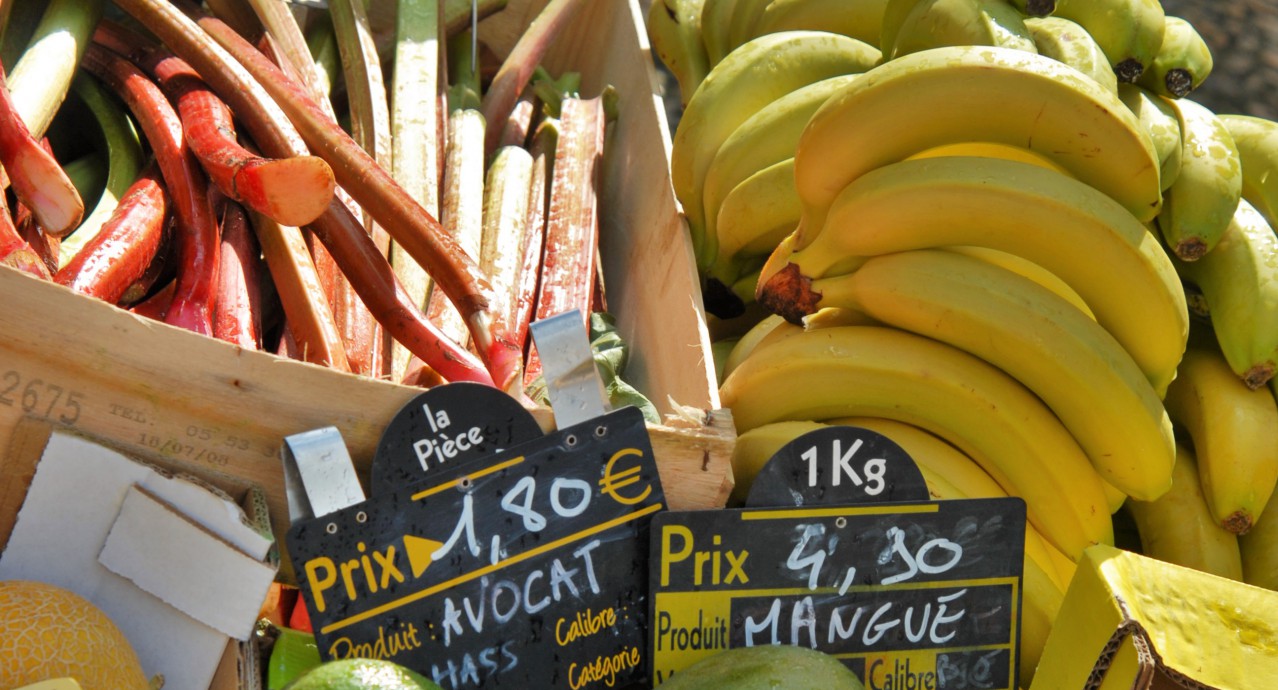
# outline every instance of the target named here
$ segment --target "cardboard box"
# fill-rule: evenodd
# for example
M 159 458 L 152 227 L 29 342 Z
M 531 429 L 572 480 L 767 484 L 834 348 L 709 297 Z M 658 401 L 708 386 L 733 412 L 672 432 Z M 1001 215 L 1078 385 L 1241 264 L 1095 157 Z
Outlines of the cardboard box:
M 1278 665 L 1278 592 L 1258 588 L 1108 546 L 1093 546 L 1086 551 L 1067 592 L 1036 671 L 1030 690 L 1260 690 L 1274 687 Z
M 143 318 L 6 268 L 0 268 L 0 450 L 9 446 L 16 423 L 29 415 L 109 440 L 121 447 L 188 463 L 199 472 L 228 474 L 263 486 L 278 537 L 286 527 L 287 511 L 279 452 L 284 436 L 332 424 L 340 429 L 358 469 L 366 475 L 380 433 L 397 410 L 420 389 L 364 378 L 233 346 Z M 671 421 L 651 428 L 652 441 L 672 509 L 722 507 L 731 487 L 730 453 L 735 436 L 729 416 L 720 407 L 690 241 L 673 195 L 669 170 L 670 138 L 638 0 L 586 2 L 545 61 L 552 72 L 573 68 L 583 74 L 583 94 L 591 95 L 609 83 L 618 90 L 620 112 L 602 181 L 601 250 L 610 308 L 632 353 L 627 376 Z M 546 0 L 511 0 L 507 8 L 484 21 L 479 35 L 499 56 L 506 53 Z

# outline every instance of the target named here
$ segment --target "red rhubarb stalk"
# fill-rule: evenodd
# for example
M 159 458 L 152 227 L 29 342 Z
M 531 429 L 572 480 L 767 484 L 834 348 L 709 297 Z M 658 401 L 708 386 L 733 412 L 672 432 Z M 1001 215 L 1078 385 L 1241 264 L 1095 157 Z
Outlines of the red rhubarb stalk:
M 498 70 L 483 98 L 482 111 L 487 122 L 504 124 L 546 52 L 580 7 L 585 4 L 585 0 L 551 0 L 526 29 Z M 490 155 L 496 150 L 503 128 L 495 124 L 487 133 L 485 149 Z
M 0 266 L 8 266 L 41 278 L 50 279 L 50 275 L 45 264 L 18 232 L 5 202 L 4 194 L 0 194 Z
M 156 165 L 152 162 L 129 188 L 97 235 L 54 275 L 55 281 L 76 291 L 115 304 L 121 301 L 127 289 L 142 277 L 154 260 L 162 244 L 169 201 Z
M 155 50 L 134 32 L 112 21 L 103 20 L 95 32 L 94 41 L 132 60 L 155 78 L 177 107 L 186 143 L 209 177 L 226 196 L 285 225 L 304 225 L 319 215 L 332 199 L 335 185 L 333 174 L 327 163 L 315 156 L 296 156 L 278 159 L 264 158 L 246 149 L 238 143 L 231 111 L 186 62 L 162 50 Z
M 206 17 L 199 20 L 202 27 L 240 62 L 286 112 L 307 144 L 333 167 L 339 184 L 393 236 L 431 275 L 435 284 L 447 294 L 465 318 L 476 349 L 501 389 L 517 387 L 522 355 L 509 340 L 490 304 L 490 287 L 471 258 L 444 232 L 439 223 L 404 191 L 355 141 L 324 113 L 303 88 L 280 71 L 259 52 L 221 22 Z M 117 5 L 143 19 L 179 54 L 189 51 L 185 57 L 238 112 L 242 111 L 213 79 L 226 79 L 225 87 L 232 88 L 230 74 L 215 63 L 212 51 L 198 48 L 199 28 L 182 25 L 181 21 L 187 19 L 166 2 L 158 0 L 118 0 Z M 204 59 L 207 68 L 196 62 Z
M 0 163 L 4 166 L 18 199 L 29 208 L 42 228 L 54 237 L 62 237 L 76 228 L 83 216 L 84 206 L 79 194 L 59 163 L 33 136 L 13 104 L 2 68 L 0 68 Z
M 202 20 L 259 73 L 256 78 L 171 3 L 159 0 L 117 0 L 117 6 L 148 25 L 171 49 L 189 62 L 243 121 L 244 126 L 266 155 L 281 157 L 295 154 L 289 132 L 297 133 L 289 119 L 272 116 L 286 102 L 298 122 L 307 125 L 302 135 L 331 166 L 342 186 L 392 232 L 392 236 L 416 257 L 462 306 L 489 370 L 504 386 L 517 384 L 521 364 L 519 351 L 513 348 L 488 308 L 486 281 L 479 277 L 474 262 L 458 257 L 459 249 L 444 236 L 436 221 L 416 204 L 306 95 L 305 91 L 223 23 L 209 17 Z M 333 254 L 363 300 L 392 335 L 412 349 L 442 375 L 449 364 L 449 352 L 457 344 L 444 342 L 394 283 L 388 263 L 346 207 L 330 203 L 330 209 L 310 226 Z M 353 268 L 368 261 L 365 251 L 342 257 L 341 252 L 365 243 L 381 261 L 366 273 Z M 396 310 L 380 312 L 373 304 L 396 305 Z M 265 77 L 275 92 L 269 97 L 260 77 Z M 344 214 L 348 222 L 333 222 Z M 469 354 L 460 349 L 458 358 Z
M 217 297 L 214 322 L 214 337 L 251 350 L 261 349 L 261 327 L 260 252 L 257 240 L 249 226 L 247 215 L 243 208 L 233 200 L 226 200 L 221 207 L 221 240 Z
M 563 100 L 551 183 L 546 235 L 535 318 L 539 320 L 575 309 L 588 319 L 592 304 L 598 253 L 598 224 L 597 187 L 604 142 L 605 114 L 601 96 L 587 99 L 568 97 Z M 530 355 L 525 381 L 530 383 L 540 372 L 539 359 Z
M 179 117 L 161 91 L 136 65 L 95 43 L 86 50 L 83 65 L 117 92 L 133 113 L 152 149 L 166 187 L 172 199 L 177 222 L 176 241 L 179 268 L 174 296 L 164 322 L 206 335 L 211 335 L 219 243 L 218 230 L 206 191 L 207 182 L 197 160 L 185 143 Z

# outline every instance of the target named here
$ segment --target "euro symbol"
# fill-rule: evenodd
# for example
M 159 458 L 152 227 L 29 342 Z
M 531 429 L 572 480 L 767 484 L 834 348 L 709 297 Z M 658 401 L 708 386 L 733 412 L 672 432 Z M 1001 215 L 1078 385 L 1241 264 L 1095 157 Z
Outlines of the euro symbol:
M 605 467 L 603 476 L 599 482 L 602 494 L 611 496 L 615 501 L 624 505 L 635 505 L 646 499 L 651 494 L 651 485 L 645 484 L 642 492 L 636 496 L 623 496 L 618 494 L 617 490 L 640 482 L 640 475 L 641 467 L 637 465 L 624 469 L 614 474 L 613 469 L 618 460 L 624 457 L 633 455 L 642 457 L 642 453 L 637 449 L 630 448 L 618 451 L 610 459 Z

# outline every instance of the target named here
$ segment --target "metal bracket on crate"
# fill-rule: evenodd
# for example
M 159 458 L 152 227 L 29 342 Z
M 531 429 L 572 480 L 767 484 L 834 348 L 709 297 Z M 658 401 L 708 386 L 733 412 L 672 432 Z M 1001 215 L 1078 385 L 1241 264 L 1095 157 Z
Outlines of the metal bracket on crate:
M 328 426 L 285 437 L 282 451 L 285 485 L 290 521 L 320 517 L 367 499 L 358 479 L 354 465 L 340 432 L 336 427 Z
M 536 347 L 557 427 L 562 429 L 607 413 L 611 410 L 602 379 L 596 367 L 582 313 L 576 309 L 531 323 L 529 329 Z

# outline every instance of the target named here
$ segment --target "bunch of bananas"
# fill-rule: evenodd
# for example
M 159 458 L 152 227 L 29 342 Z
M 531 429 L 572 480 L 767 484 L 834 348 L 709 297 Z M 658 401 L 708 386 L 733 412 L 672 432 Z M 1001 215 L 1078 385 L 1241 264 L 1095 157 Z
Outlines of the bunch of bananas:
M 716 315 L 722 403 L 732 410 L 739 434 L 734 464 L 741 492 L 776 448 L 818 425 L 851 423 L 879 430 L 912 452 L 937 498 L 1012 495 L 1024 498 L 1028 507 L 1022 681 L 1027 684 L 1077 559 L 1090 543 L 1114 543 L 1116 515 L 1134 525 L 1145 554 L 1278 590 L 1278 234 L 1278 121 L 1213 112 L 1188 96 L 1211 72 L 1212 56 L 1194 26 L 1143 0 L 653 0 L 648 29 L 657 54 L 677 75 L 686 107 L 672 143 L 672 182 L 688 222 L 708 311 Z

